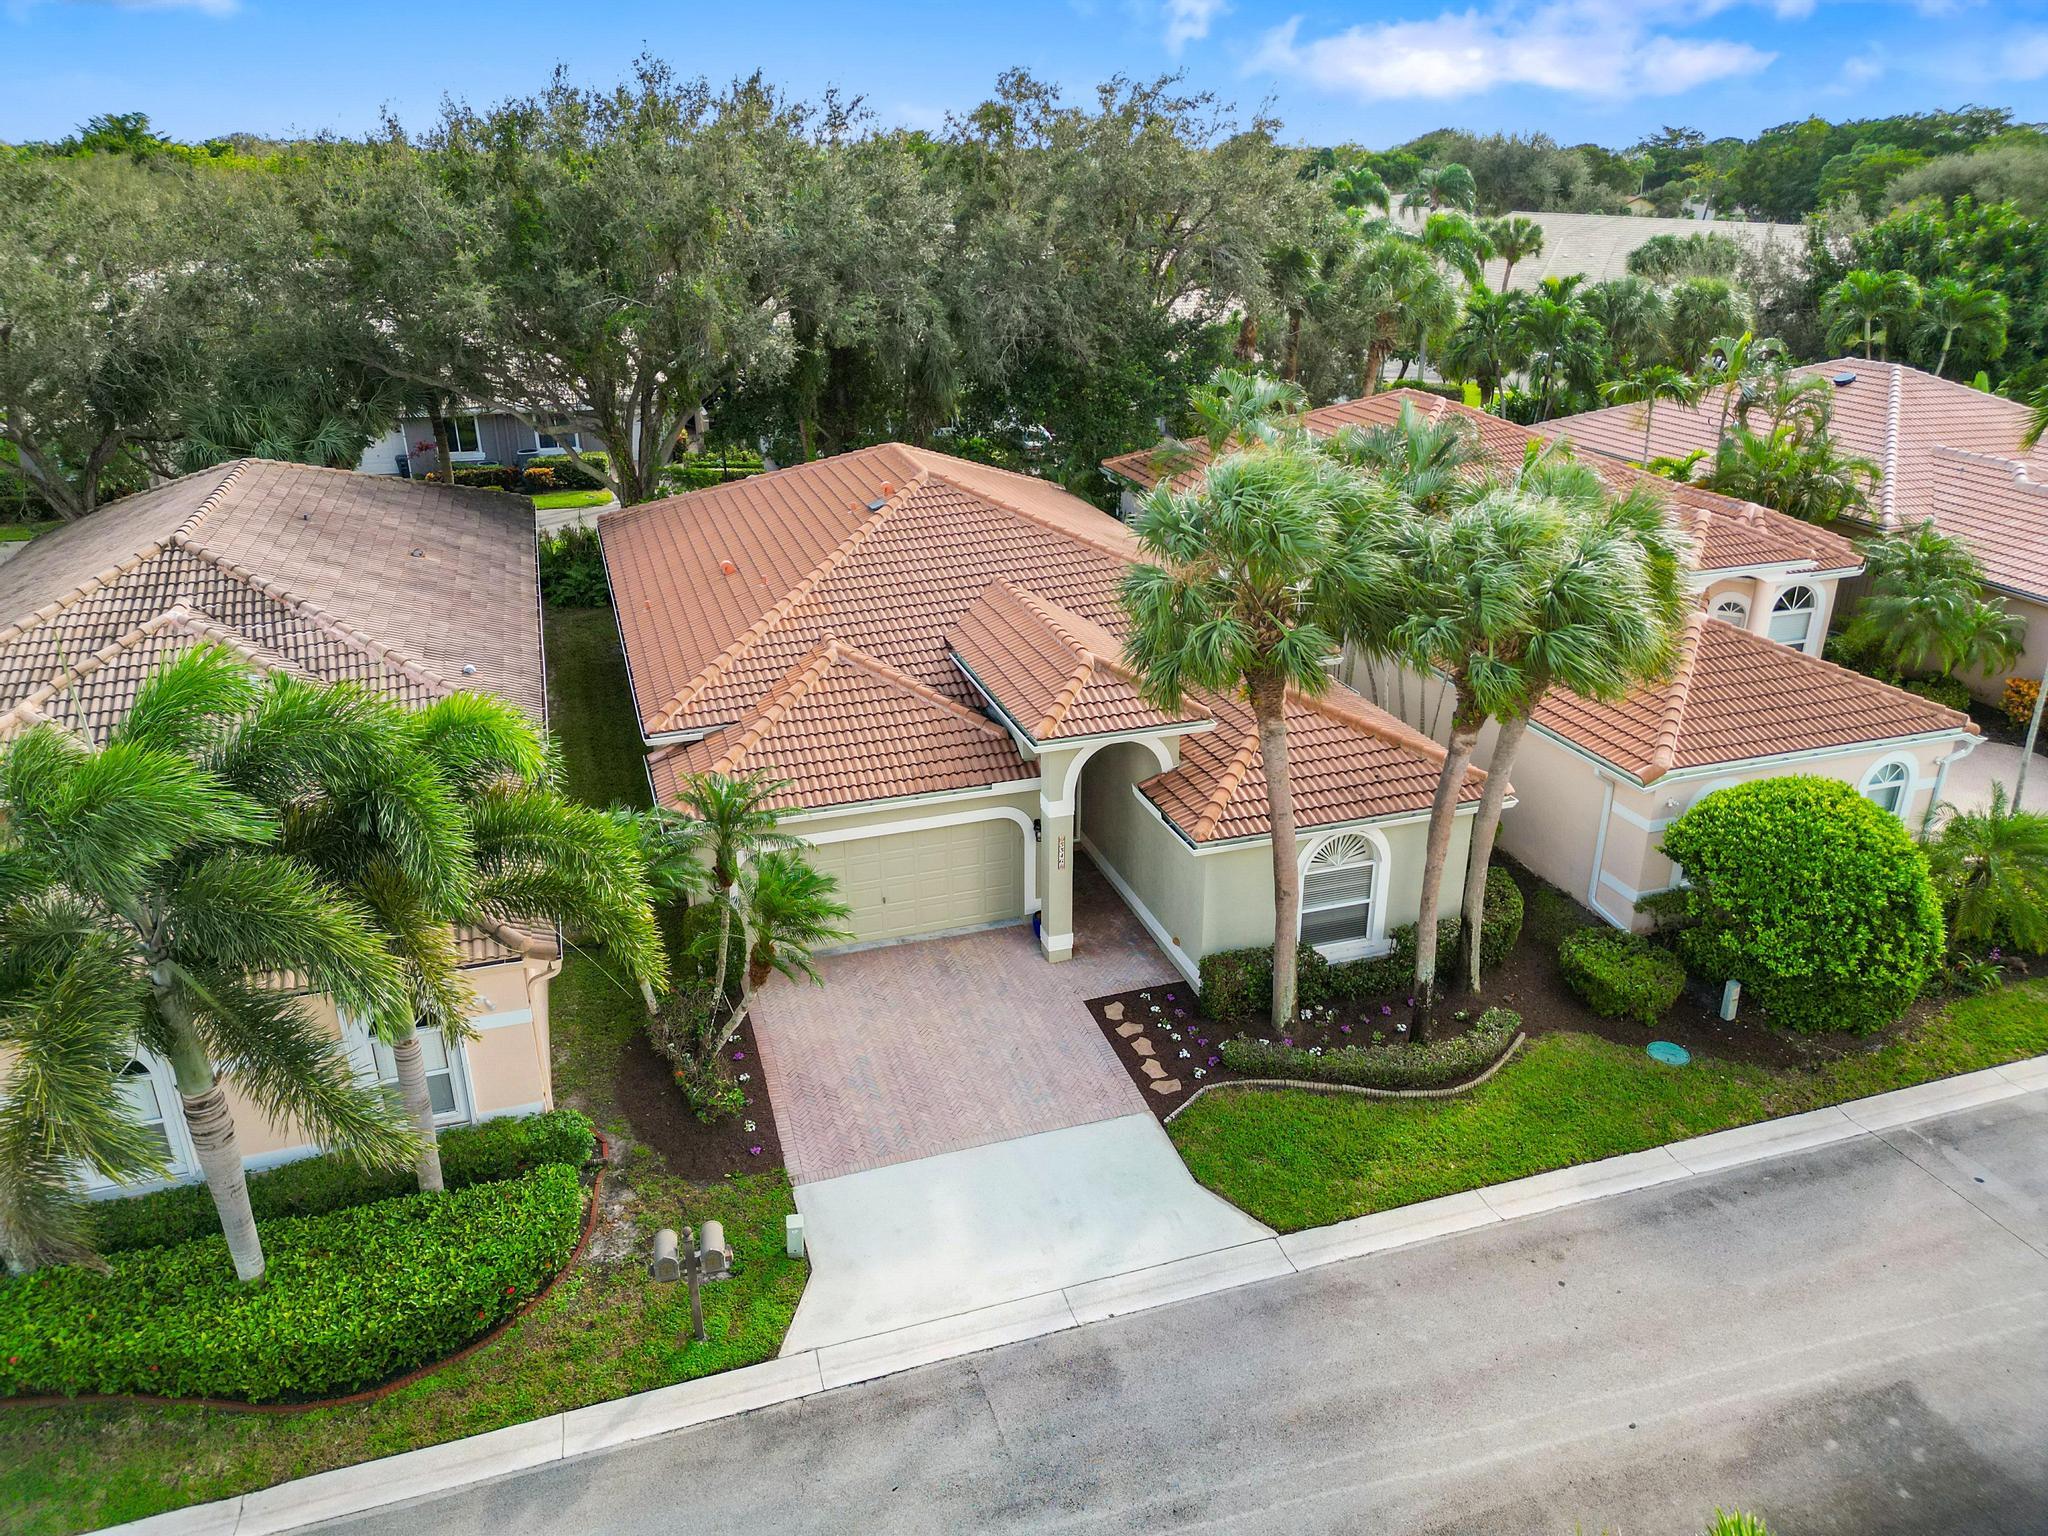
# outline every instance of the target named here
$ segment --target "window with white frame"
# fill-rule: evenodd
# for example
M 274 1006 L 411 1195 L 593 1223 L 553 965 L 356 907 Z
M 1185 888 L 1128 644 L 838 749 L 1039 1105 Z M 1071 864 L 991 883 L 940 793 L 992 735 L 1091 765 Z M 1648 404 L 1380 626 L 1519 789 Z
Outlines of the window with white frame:
M 1318 848 L 1305 871 L 1302 894 L 1301 940 L 1322 949 L 1363 947 L 1373 936 L 1373 897 L 1377 870 L 1374 846 L 1363 836 L 1347 834 L 1329 839 Z
M 167 1166 L 176 1161 L 168 1127 L 167 1105 L 149 1067 L 142 1060 L 131 1060 L 120 1074 L 119 1089 L 134 1119 L 149 1138 L 153 1149 Z
M 1810 637 L 1818 606 L 1818 596 L 1809 586 L 1792 586 L 1780 593 L 1773 604 L 1768 630 L 1769 639 L 1796 649 L 1804 649 Z
M 480 458 L 482 454 L 480 430 L 478 418 L 473 415 L 447 418 L 452 456 Z
M 1738 595 L 1727 595 L 1716 600 L 1712 606 L 1709 616 L 1714 619 L 1740 629 L 1747 629 L 1750 613 L 1750 606 L 1747 599 Z
M 551 434 L 535 430 L 534 435 L 534 446 L 532 451 L 536 453 L 549 453 L 562 451 L 566 448 L 581 452 L 580 433 Z
M 466 1097 L 454 1053 L 450 1050 L 441 1029 L 421 1027 L 417 1032 L 432 1111 L 437 1122 L 467 1121 L 468 1116 Z M 397 1087 L 396 1061 L 389 1046 L 380 1041 L 373 1043 L 378 1078 L 384 1085 Z
M 1897 761 L 1879 765 L 1865 780 L 1862 791 L 1865 797 L 1880 808 L 1903 820 L 1911 781 L 1911 771 L 1908 765 Z

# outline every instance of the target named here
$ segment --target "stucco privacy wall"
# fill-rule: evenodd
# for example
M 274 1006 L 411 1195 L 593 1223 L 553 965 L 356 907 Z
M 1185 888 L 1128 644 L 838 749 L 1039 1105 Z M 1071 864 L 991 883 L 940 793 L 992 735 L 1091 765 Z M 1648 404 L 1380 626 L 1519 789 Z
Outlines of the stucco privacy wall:
M 1993 594 L 2001 598 L 2007 611 L 2025 625 L 2025 641 L 2021 656 L 2009 667 L 1987 673 L 1964 670 L 1957 674 L 1978 698 L 1993 704 L 2001 702 L 2006 679 L 2017 676 L 2039 681 L 2048 667 L 2048 605 L 2009 594 Z
M 1117 747 L 1100 753 L 1084 768 L 1080 800 L 1080 835 L 1112 876 L 1150 913 L 1171 956 L 1192 978 L 1192 965 L 1209 952 L 1271 943 L 1274 912 L 1271 849 L 1266 841 L 1195 851 L 1136 794 L 1135 783 L 1157 771 L 1155 758 L 1142 748 Z M 1363 823 L 1385 843 L 1387 858 L 1381 910 L 1373 923 L 1380 934 L 1416 920 L 1427 841 L 1427 819 L 1412 818 L 1388 823 Z M 1443 889 L 1453 906 L 1461 889 L 1470 837 L 1471 815 L 1461 814 L 1455 822 Z M 1304 854 L 1332 829 L 1317 828 L 1299 834 Z

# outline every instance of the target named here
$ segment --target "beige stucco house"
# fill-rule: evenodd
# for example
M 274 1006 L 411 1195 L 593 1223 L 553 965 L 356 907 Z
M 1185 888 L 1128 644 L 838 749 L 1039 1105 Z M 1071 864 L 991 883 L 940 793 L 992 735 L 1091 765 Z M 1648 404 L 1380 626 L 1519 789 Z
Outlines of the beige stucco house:
M 1249 710 L 1240 700 L 1199 695 L 1174 714 L 1147 705 L 1122 662 L 1120 583 L 1138 548 L 1121 523 L 1044 481 L 892 443 L 601 516 L 599 526 L 657 801 L 672 804 L 689 774 L 760 772 L 786 784 L 779 797 L 817 865 L 836 876 L 856 943 L 888 942 L 1032 920 L 1045 958 L 1064 961 L 1091 936 L 1075 930 L 1074 868 L 1084 854 L 1100 869 L 1191 983 L 1203 954 L 1273 939 L 1271 856 L 1261 755 Z M 1379 954 L 1417 910 L 1425 826 L 1443 749 L 1342 685 L 1290 703 L 1290 752 L 1307 892 L 1303 936 L 1337 958 Z M 1450 879 L 1460 879 L 1469 820 L 1459 819 Z M 1468 815 L 1484 783 L 1475 771 L 1462 792 Z
M 201 640 L 227 645 L 258 672 L 355 681 L 402 702 L 417 705 L 459 689 L 490 690 L 541 719 L 545 707 L 533 517 L 524 499 L 291 464 L 245 461 L 201 472 L 111 504 L 83 520 L 38 539 L 0 570 L 0 737 L 42 720 L 97 742 L 124 716 L 139 682 L 160 661 Z M 548 1050 L 548 985 L 560 964 L 555 936 L 500 928 L 458 936 L 475 1002 L 475 1038 L 454 1044 L 423 1031 L 431 1096 L 444 1125 L 552 1108 Z M 136 1113 L 162 1136 L 173 1181 L 197 1176 L 169 1065 L 140 1050 L 123 1075 Z M 228 1088 L 247 1165 L 263 1168 L 318 1151 L 298 1126 L 272 1121 Z M 343 1039 L 363 1078 L 395 1079 L 389 1055 L 318 996 L 306 1004 Z
M 2025 623 L 2025 650 L 2011 668 L 1994 674 L 1960 674 L 1975 695 L 1995 703 L 2009 675 L 2040 679 L 2048 669 L 2048 442 L 2022 452 L 2020 444 L 2031 414 L 2025 404 L 1903 365 L 1850 357 L 1795 370 L 1797 374 L 1827 378 L 1832 391 L 1832 430 L 1842 450 L 1873 462 L 1881 474 L 1872 518 L 1845 522 L 1859 536 L 1907 531 L 1929 521 L 1970 548 L 1983 570 L 1986 589 Z M 1643 451 L 1644 423 L 1641 406 L 1622 405 L 1560 419 L 1539 430 L 1614 460 L 1635 460 Z M 1676 456 L 1715 446 L 1721 400 L 1717 391 L 1690 409 L 1662 403 L 1652 419 L 1652 454 Z
M 1861 570 L 1851 541 L 1765 508 L 1641 474 L 1613 457 L 1591 460 L 1616 490 L 1643 485 L 1662 498 L 1689 551 L 1697 610 L 1689 622 L 1673 677 L 1609 706 L 1556 690 L 1535 714 L 1512 769 L 1517 804 L 1504 816 L 1498 840 L 1503 850 L 1618 926 L 1645 927 L 1635 901 L 1672 885 L 1679 874 L 1657 848 L 1661 830 L 1704 793 L 1743 780 L 1794 773 L 1840 778 L 1917 829 L 1942 792 L 1949 767 L 1982 739 L 1967 716 L 1825 661 L 1819 655 L 1839 583 Z M 1305 424 L 1316 433 L 1395 423 L 1406 404 L 1434 421 L 1462 420 L 1482 447 L 1482 462 L 1511 471 L 1539 434 L 1431 395 L 1398 390 L 1309 412 Z M 1353 658 L 1344 667 L 1353 685 L 1432 737 L 1449 730 L 1449 689 L 1440 681 Z M 1107 467 L 1141 489 L 1156 482 L 1152 454 L 1111 459 Z M 1170 460 L 1178 485 L 1199 477 L 1204 454 Z M 1496 733 L 1487 727 L 1476 760 L 1489 764 Z

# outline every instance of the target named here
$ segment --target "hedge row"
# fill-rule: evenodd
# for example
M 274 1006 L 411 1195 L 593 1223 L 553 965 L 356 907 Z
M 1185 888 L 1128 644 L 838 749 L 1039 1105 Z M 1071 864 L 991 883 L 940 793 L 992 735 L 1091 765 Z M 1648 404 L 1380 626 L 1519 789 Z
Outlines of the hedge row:
M 1676 954 L 1637 934 L 1589 926 L 1568 934 L 1559 944 L 1558 961 L 1565 981 L 1595 1012 L 1605 1017 L 1634 1019 L 1646 1026 L 1655 1025 L 1676 1001 L 1685 983 L 1685 968 Z
M 575 1168 L 555 1163 L 514 1179 L 439 1194 L 407 1196 L 313 1217 L 276 1219 L 261 1227 L 268 1268 L 263 1282 L 238 1283 L 224 1239 L 214 1236 L 170 1248 L 115 1256 L 104 1271 L 77 1265 L 47 1269 L 0 1283 L 0 1396 L 133 1392 L 260 1401 L 331 1396 L 368 1387 L 446 1357 L 518 1310 L 565 1264 L 581 1234 L 585 1193 Z
M 1297 947 L 1297 1007 L 1304 1010 L 1338 1000 L 1355 1002 L 1402 994 L 1413 984 L 1417 925 L 1407 924 L 1389 932 L 1392 949 L 1382 957 L 1332 964 L 1308 944 Z M 1269 945 L 1212 953 L 1198 962 L 1203 1012 L 1218 1021 L 1236 1021 L 1269 1015 L 1272 995 L 1272 950 Z M 1523 893 L 1503 868 L 1488 870 L 1481 934 L 1481 969 L 1494 969 L 1503 963 L 1519 938 L 1524 916 Z M 1453 917 L 1439 921 L 1437 974 L 1441 982 L 1455 973 L 1462 918 Z
M 1411 1044 L 1352 1046 L 1322 1051 L 1237 1037 L 1221 1043 L 1221 1062 L 1232 1071 L 1255 1077 L 1273 1077 L 1389 1090 L 1443 1088 L 1466 1081 L 1488 1068 L 1505 1050 L 1521 1027 L 1521 1017 L 1510 1009 L 1486 1009 L 1470 1032 L 1456 1037 Z
M 595 1154 L 596 1142 L 590 1122 L 576 1111 L 563 1109 L 529 1117 L 507 1117 L 443 1131 L 437 1137 L 446 1187 L 451 1190 L 511 1178 L 546 1164 L 580 1168 Z M 413 1171 L 368 1171 L 329 1154 L 296 1161 L 248 1178 L 252 1209 L 259 1222 L 279 1218 L 316 1216 L 401 1196 L 416 1189 Z M 94 1242 L 103 1255 L 179 1244 L 220 1233 L 220 1226 L 212 1197 L 204 1185 L 185 1185 L 147 1194 L 98 1202 L 94 1208 Z

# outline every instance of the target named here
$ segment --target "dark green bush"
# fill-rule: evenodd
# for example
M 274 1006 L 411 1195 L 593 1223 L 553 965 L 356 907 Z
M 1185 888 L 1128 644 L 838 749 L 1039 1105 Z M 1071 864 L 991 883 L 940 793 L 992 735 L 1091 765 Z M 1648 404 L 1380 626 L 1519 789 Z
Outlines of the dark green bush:
M 104 1271 L 80 1266 L 54 1267 L 0 1282 L 0 1395 L 138 1392 L 260 1401 L 328 1396 L 367 1387 L 447 1356 L 491 1328 L 535 1294 L 565 1263 L 581 1233 L 585 1193 L 575 1168 L 552 1163 L 514 1179 L 433 1195 L 416 1194 L 312 1217 L 274 1219 L 262 1225 L 268 1273 L 258 1285 L 239 1284 L 220 1236 L 113 1257 Z
M 574 1110 L 561 1109 L 529 1117 L 506 1117 L 441 1131 L 437 1137 L 445 1184 L 450 1189 L 512 1178 L 539 1166 L 556 1163 L 578 1169 L 594 1155 L 597 1143 L 589 1120 Z M 401 1196 L 416 1188 L 412 1171 L 366 1171 L 332 1155 L 321 1154 L 249 1176 L 251 1206 L 258 1220 L 319 1215 Z M 185 1243 L 221 1231 L 211 1194 L 198 1184 L 94 1203 L 94 1243 L 102 1254 Z
M 1665 831 L 1662 849 L 1686 874 L 1665 915 L 1677 918 L 1679 955 L 1691 973 L 1711 981 L 1736 978 L 1777 1023 L 1801 1031 L 1874 1030 L 1898 1018 L 1939 966 L 1945 939 L 1941 909 L 1924 854 L 1899 821 L 1839 780 L 1792 775 L 1738 785 L 1706 795 Z
M 1522 1026 L 1519 1015 L 1505 1008 L 1488 1009 L 1467 1034 L 1414 1045 L 1396 1044 L 1345 1047 L 1322 1051 L 1271 1044 L 1240 1037 L 1224 1041 L 1219 1050 L 1224 1065 L 1234 1072 L 1257 1077 L 1274 1077 L 1384 1089 L 1441 1088 L 1465 1081 L 1492 1065 Z
M 1967 713 L 1972 701 L 1968 688 L 1960 681 L 1950 676 L 1913 679 L 1903 683 L 1904 690 L 1956 711 Z
M 716 964 L 720 906 L 715 900 L 705 900 L 684 909 L 679 919 L 679 954 L 675 978 L 678 985 L 701 989 L 709 987 Z M 745 943 L 736 920 L 732 925 L 729 938 L 726 971 L 726 997 L 736 1001 L 742 989 Z
M 1331 964 L 1309 946 L 1300 946 L 1298 1008 L 1306 1010 L 1334 1000 L 1359 1002 L 1401 994 L 1413 984 L 1415 957 L 1415 924 L 1406 924 L 1389 931 L 1390 951 L 1381 957 Z M 1200 988 L 1204 1014 L 1225 1021 L 1265 1017 L 1271 1007 L 1271 949 L 1264 946 L 1213 953 L 1200 961 Z M 1481 969 L 1494 969 L 1504 962 L 1518 941 L 1524 918 L 1524 897 L 1507 871 L 1496 866 L 1488 870 L 1481 937 Z M 1438 979 L 1447 980 L 1456 973 L 1461 917 L 1439 921 Z
M 594 529 L 579 524 L 543 537 L 539 543 L 539 585 L 544 602 L 563 608 L 596 608 L 606 606 L 611 599 L 598 535 Z
M 524 465 L 525 469 L 544 468 L 552 471 L 554 488 L 562 490 L 605 489 L 603 482 L 582 463 L 564 453 L 537 455 L 526 460 Z M 609 457 L 604 452 L 591 452 L 581 455 L 582 460 L 594 461 L 609 472 L 610 466 Z
M 1637 934 L 1588 926 L 1567 935 L 1558 948 L 1559 965 L 1568 984 L 1597 1013 L 1605 1017 L 1632 1018 L 1647 1026 L 1654 1025 L 1677 1000 L 1685 981 L 1685 967 L 1675 954 Z

